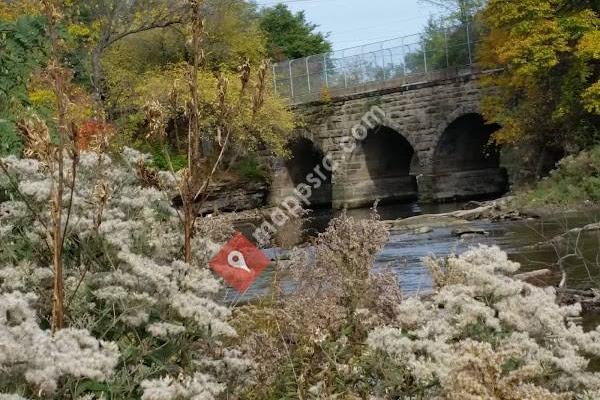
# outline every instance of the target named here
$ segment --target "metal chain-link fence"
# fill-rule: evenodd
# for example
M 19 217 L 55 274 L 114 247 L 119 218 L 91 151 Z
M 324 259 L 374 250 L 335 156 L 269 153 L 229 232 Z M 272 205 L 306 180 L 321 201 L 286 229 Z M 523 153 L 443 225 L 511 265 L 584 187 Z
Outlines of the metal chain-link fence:
M 478 34 L 471 24 L 429 30 L 426 34 L 412 35 L 352 48 L 280 62 L 273 66 L 274 87 L 277 94 L 290 99 L 295 104 L 319 99 L 330 91 L 338 89 L 350 89 L 365 84 L 395 80 L 410 76 L 421 75 L 448 68 L 469 66 L 474 63 L 474 51 L 478 38 Z

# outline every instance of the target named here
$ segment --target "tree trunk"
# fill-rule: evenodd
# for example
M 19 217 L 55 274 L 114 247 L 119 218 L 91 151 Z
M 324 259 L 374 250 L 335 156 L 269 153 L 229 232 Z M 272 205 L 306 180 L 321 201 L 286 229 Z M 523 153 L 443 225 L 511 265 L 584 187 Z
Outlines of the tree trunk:
M 109 46 L 111 42 L 111 33 L 108 27 L 103 27 L 100 37 L 98 42 L 92 51 L 91 66 L 92 64 L 92 84 L 94 88 L 94 97 L 99 104 L 104 104 L 107 98 L 106 81 L 102 64 L 102 56 Z

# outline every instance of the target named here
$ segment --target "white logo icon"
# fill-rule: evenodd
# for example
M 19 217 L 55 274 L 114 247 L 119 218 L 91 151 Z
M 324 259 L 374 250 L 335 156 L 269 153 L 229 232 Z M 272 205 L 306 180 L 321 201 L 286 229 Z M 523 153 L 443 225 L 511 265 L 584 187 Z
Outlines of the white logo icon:
M 244 257 L 242 253 L 238 251 L 233 251 L 229 253 L 228 258 L 228 264 L 233 268 L 239 269 L 243 270 L 247 272 L 252 272 L 248 266 L 247 265 Z

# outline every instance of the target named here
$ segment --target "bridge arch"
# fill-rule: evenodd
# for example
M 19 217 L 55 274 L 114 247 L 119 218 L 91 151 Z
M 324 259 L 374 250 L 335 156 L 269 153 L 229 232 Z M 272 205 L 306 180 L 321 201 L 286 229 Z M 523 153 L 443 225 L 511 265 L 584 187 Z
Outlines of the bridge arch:
M 466 115 L 473 114 L 481 114 L 481 110 L 478 102 L 476 103 L 470 103 L 460 104 L 450 112 L 443 113 L 437 126 L 435 130 L 437 140 L 435 146 L 437 149 L 437 144 L 447 129 L 453 122 L 462 117 Z
M 323 166 L 325 154 L 321 148 L 310 139 L 304 136 L 299 136 L 290 140 L 286 146 L 289 153 L 289 157 L 281 162 L 278 167 L 272 183 L 272 187 L 276 188 L 277 193 L 272 193 L 271 200 L 273 202 L 281 201 L 286 197 L 294 194 L 294 190 L 301 185 L 307 185 L 311 187 L 310 203 L 309 208 L 315 208 L 330 207 L 332 202 L 332 172 Z
M 358 207 L 371 205 L 378 200 L 382 203 L 386 203 L 417 200 L 418 196 L 416 174 L 419 167 L 417 153 L 407 137 L 388 126 L 380 125 L 369 130 L 365 139 L 358 142 L 356 147 L 345 163 L 345 180 L 336 183 L 334 190 L 337 206 Z
M 507 177 L 506 172 L 500 165 L 500 149 L 490 141 L 492 134 L 501 127 L 496 124 L 488 124 L 479 112 L 468 112 L 460 115 L 452 120 L 439 135 L 432 158 L 432 169 L 434 185 L 434 197 L 439 200 L 480 197 L 502 194 L 507 190 Z

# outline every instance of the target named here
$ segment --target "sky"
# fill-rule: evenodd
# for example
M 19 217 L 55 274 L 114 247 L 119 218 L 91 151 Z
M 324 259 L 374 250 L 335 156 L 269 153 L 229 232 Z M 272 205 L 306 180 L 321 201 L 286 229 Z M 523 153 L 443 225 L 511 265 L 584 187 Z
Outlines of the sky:
M 335 50 L 366 44 L 420 32 L 431 14 L 440 15 L 440 10 L 426 4 L 419 0 L 289 0 L 284 2 L 294 11 L 305 11 L 308 21 L 319 25 L 318 31 L 330 34 L 329 39 L 333 44 Z M 258 0 L 260 5 L 275 5 L 277 0 Z

